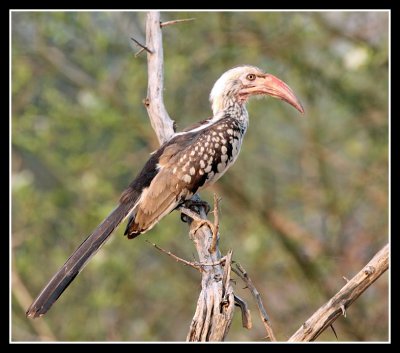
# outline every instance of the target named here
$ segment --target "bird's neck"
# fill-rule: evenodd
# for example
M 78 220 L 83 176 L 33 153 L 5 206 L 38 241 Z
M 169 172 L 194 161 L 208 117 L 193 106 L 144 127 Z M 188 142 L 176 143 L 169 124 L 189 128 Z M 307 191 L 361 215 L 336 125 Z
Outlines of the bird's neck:
M 230 109 L 228 110 L 236 109 L 239 113 L 241 109 L 245 109 L 244 104 L 245 106 L 245 101 L 240 99 L 237 93 L 237 92 L 228 90 L 228 93 L 224 92 L 212 97 L 212 108 L 214 116 L 216 116 L 219 112 L 224 111 Z
M 244 103 L 237 100 L 231 99 L 226 99 L 223 101 L 219 101 L 220 105 L 217 105 L 218 101 L 214 101 L 212 106 L 214 115 L 213 120 L 219 120 L 223 118 L 229 117 L 238 121 L 243 128 L 246 130 L 249 122 L 248 113 Z
M 212 102 L 213 116 L 208 119 L 198 123 L 186 129 L 181 132 L 175 134 L 174 136 L 187 134 L 196 132 L 204 130 L 209 127 L 215 124 L 219 124 L 223 120 L 230 119 L 235 120 L 235 124 L 238 128 L 243 134 L 246 132 L 249 122 L 248 113 L 246 109 L 245 104 L 234 100 L 229 101 L 225 100 L 225 104 L 218 106 L 216 105 L 216 101 Z

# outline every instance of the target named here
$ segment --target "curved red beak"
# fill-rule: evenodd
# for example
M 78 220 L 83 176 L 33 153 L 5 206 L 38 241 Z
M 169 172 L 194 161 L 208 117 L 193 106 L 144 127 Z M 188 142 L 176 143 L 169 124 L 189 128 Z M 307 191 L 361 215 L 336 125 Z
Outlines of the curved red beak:
M 265 94 L 279 99 L 284 101 L 288 103 L 298 110 L 300 113 L 304 114 L 304 109 L 298 98 L 295 95 L 291 88 L 285 83 L 276 77 L 270 74 L 263 75 L 258 75 L 252 86 L 244 89 L 243 93 L 248 94 Z

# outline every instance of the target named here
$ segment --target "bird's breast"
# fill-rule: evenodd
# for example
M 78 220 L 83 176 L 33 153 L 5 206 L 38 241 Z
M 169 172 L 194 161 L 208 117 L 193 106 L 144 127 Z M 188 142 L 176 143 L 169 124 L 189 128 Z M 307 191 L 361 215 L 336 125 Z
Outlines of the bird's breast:
M 179 155 L 174 164 L 172 172 L 188 185 L 188 189 L 192 189 L 194 193 L 199 188 L 205 187 L 213 183 L 220 178 L 235 161 L 239 154 L 245 130 L 240 124 L 232 119 L 223 119 L 223 120 L 209 127 L 200 133 L 193 143 L 186 147 L 184 151 Z

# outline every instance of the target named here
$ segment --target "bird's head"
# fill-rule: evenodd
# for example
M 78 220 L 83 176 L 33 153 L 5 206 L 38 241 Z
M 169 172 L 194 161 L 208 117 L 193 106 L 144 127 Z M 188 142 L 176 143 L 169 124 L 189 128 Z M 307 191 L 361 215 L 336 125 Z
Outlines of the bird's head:
M 251 96 L 262 95 L 268 95 L 283 100 L 290 104 L 303 114 L 304 112 L 302 105 L 289 86 L 279 79 L 271 74 L 265 73 L 259 68 L 252 66 L 239 66 L 227 71 L 216 81 L 210 94 L 210 100 L 214 115 L 228 107 L 233 103 L 245 104 Z

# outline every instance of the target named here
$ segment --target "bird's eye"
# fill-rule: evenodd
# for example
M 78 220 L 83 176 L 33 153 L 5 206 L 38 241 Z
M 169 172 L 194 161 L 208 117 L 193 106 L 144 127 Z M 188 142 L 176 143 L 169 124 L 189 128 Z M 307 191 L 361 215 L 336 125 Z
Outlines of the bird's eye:
M 245 77 L 250 81 L 254 81 L 256 79 L 256 75 L 254 74 L 249 74 Z

